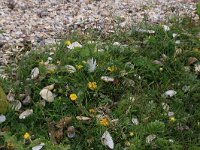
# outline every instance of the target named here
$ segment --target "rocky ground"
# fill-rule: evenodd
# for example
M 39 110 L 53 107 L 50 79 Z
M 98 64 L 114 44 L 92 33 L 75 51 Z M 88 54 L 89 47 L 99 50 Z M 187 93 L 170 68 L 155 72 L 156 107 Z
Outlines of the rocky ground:
M 23 49 L 24 43 L 28 42 L 32 45 L 53 43 L 59 34 L 64 34 L 75 29 L 85 30 L 89 28 L 96 28 L 103 31 L 112 32 L 115 26 L 119 26 L 124 27 L 133 23 L 137 23 L 145 19 L 146 20 L 152 23 L 159 23 L 175 16 L 182 16 L 186 14 L 197 20 L 198 18 L 196 11 L 196 0 L 6 0 L 0 0 L 0 66 L 9 63 L 10 58 Z

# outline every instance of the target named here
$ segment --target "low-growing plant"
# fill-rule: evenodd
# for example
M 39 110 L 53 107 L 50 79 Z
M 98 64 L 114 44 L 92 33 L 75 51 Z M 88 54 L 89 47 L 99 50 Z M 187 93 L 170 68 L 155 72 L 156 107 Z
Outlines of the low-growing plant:
M 1 130 L 5 131 L 0 137 L 1 145 L 6 145 L 11 138 L 13 139 L 12 144 L 21 143 L 19 149 L 23 149 L 30 148 L 40 143 L 45 143 L 43 149 L 53 149 L 51 145 L 55 145 L 55 149 L 104 149 L 108 147 L 116 149 L 188 149 L 199 147 L 199 124 L 200 118 L 198 94 L 199 78 L 199 66 L 200 46 L 195 32 L 186 28 L 185 24 L 178 26 L 171 25 L 168 31 L 160 25 L 150 26 L 133 27 L 131 31 L 124 32 L 120 32 L 110 35 L 104 35 L 99 32 L 97 37 L 95 31 L 89 35 L 81 36 L 75 33 L 69 36 L 64 40 L 54 45 L 31 52 L 20 60 L 17 70 L 17 77 L 6 80 L 0 80 L 0 82 L 7 93 L 13 88 L 14 99 L 18 100 L 22 103 L 22 107 L 17 110 L 9 110 L 6 115 L 6 121 L 0 124 Z M 20 117 L 27 109 L 30 114 Z M 28 143 L 24 143 L 28 138 Z M 195 26 L 196 30 L 200 27 Z M 8 82 L 11 86 L 7 86 Z

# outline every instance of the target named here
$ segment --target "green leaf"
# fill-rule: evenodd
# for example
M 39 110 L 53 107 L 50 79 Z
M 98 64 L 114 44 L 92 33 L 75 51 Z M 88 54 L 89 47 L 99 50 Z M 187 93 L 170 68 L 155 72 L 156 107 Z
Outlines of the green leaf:
M 147 125 L 147 129 L 149 133 L 154 134 L 162 132 L 164 132 L 165 126 L 166 125 L 162 122 L 157 120 L 153 122 L 151 122 Z

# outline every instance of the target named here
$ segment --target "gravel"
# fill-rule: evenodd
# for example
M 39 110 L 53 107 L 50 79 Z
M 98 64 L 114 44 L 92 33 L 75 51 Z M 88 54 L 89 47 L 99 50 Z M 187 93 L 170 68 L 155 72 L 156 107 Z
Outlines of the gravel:
M 135 24 L 145 19 L 151 23 L 158 23 L 166 21 L 167 19 L 179 15 L 177 16 L 190 15 L 194 20 L 198 20 L 198 15 L 195 13 L 197 0 L 125 0 L 6 0 L 0 0 L 0 66 L 3 65 L 8 64 L 10 59 L 16 56 L 23 48 L 25 42 L 30 42 L 33 46 L 38 44 L 42 45 L 56 42 L 55 41 L 59 35 L 66 34 L 76 29 L 82 30 L 83 31 L 89 28 L 95 28 L 105 32 L 112 32 L 116 26 L 124 27 L 128 25 Z

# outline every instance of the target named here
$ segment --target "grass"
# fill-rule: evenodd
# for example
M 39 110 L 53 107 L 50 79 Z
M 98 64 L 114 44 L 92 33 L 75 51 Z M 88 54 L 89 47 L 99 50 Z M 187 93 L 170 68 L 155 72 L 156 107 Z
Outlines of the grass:
M 27 105 L 23 105 L 19 111 L 10 110 L 5 114 L 7 120 L 1 124 L 0 145 L 12 149 L 29 149 L 41 142 L 45 143 L 44 149 L 59 149 L 63 150 L 68 149 L 107 149 L 107 146 L 102 144 L 101 139 L 104 132 L 107 131 L 111 134 L 115 145 L 114 149 L 119 150 L 126 148 L 131 150 L 138 149 L 169 149 L 180 150 L 185 149 L 196 150 L 200 149 L 200 109 L 199 92 L 200 88 L 199 72 L 194 69 L 199 64 L 200 52 L 200 40 L 197 35 L 200 31 L 199 26 L 194 24 L 187 20 L 183 20 L 181 24 L 174 22 L 170 27 L 170 31 L 164 31 L 162 25 L 153 25 L 141 24 L 139 27 L 146 30 L 155 30 L 154 34 L 137 32 L 136 26 L 127 31 L 116 30 L 116 32 L 110 35 L 103 34 L 93 31 L 85 35 L 76 33 L 70 35 L 65 39 L 73 42 L 78 41 L 84 47 L 70 50 L 65 43 L 65 40 L 53 45 L 31 52 L 28 56 L 24 56 L 18 64 L 17 75 L 7 80 L 0 79 L 1 85 L 7 93 L 12 88 L 15 94 L 15 99 L 23 101 L 23 98 L 19 95 L 24 93 L 31 97 L 31 102 Z M 51 91 L 56 95 L 53 102 L 46 102 L 45 106 L 41 105 L 42 98 L 39 93 L 46 86 L 54 84 L 54 89 Z M 95 72 L 89 72 L 87 61 L 92 58 L 97 62 Z M 24 119 L 19 119 L 19 114 L 27 109 L 33 109 L 33 114 Z M 35 79 L 30 79 L 31 75 L 31 71 L 34 67 L 38 67 L 40 71 L 39 77 Z M 67 127 L 74 126 L 75 130 L 75 137 L 68 139 L 67 132 Z M 63 117 L 71 117 L 71 122 L 59 128 L 57 127 Z M 177 94 L 169 98 L 162 95 L 169 90 L 175 90 Z M 71 65 L 76 68 L 76 72 L 71 73 L 66 69 L 66 65 Z M 188 62 L 189 57 L 195 57 L 199 60 L 189 66 Z M 102 76 L 108 76 L 115 80 L 111 82 L 106 82 L 101 79 Z M 90 118 L 88 121 L 78 120 L 76 116 L 85 116 Z M 145 139 L 150 135 L 154 135 L 157 137 L 148 143 Z M 49 57 L 53 58 L 49 62 L 48 66 L 57 67 L 49 69 L 44 63 Z M 78 99 L 72 100 L 70 99 L 70 94 L 76 94 Z M 24 139 L 23 136 L 27 132 L 32 136 L 28 139 Z M 132 121 L 132 117 L 137 119 L 139 123 L 135 125 Z M 95 82 L 97 86 L 93 85 L 88 86 L 88 82 Z M 153 63 L 156 60 L 163 64 L 161 65 Z M 174 116 L 168 116 L 169 112 L 173 112 Z M 121 45 L 113 45 L 114 42 L 119 42 Z M 180 40 L 180 44 L 175 44 L 176 40 Z M 179 34 L 174 39 L 173 33 Z M 186 71 L 185 66 L 189 67 L 189 71 Z M 53 133 L 50 137 L 48 133 Z M 55 54 L 50 55 L 51 51 Z

